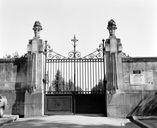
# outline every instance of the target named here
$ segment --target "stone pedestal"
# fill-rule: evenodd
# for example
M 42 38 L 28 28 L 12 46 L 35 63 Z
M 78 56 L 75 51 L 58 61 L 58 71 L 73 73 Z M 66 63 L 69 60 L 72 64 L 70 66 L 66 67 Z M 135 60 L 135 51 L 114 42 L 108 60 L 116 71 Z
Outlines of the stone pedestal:
M 28 117 L 39 116 L 43 116 L 44 114 L 44 94 L 41 92 L 34 92 L 30 94 L 31 93 L 26 92 L 25 95 L 25 112 L 24 117 Z

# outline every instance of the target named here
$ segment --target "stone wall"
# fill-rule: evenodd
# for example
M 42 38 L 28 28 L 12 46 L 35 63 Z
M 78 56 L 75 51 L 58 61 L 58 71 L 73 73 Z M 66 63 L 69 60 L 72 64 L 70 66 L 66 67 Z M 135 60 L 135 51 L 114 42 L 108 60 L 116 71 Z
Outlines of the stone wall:
M 42 89 L 42 81 L 43 73 L 41 70 L 41 68 L 42 62 L 40 61 L 37 63 L 40 68 L 40 70 L 35 68 L 32 68 L 32 61 L 30 58 L 28 64 L 28 55 L 20 58 L 12 59 L 0 59 L 0 94 L 6 97 L 8 101 L 8 105 L 5 111 L 5 115 L 6 114 L 12 115 L 10 114 L 16 115 L 20 115 L 18 116 L 23 117 L 36 116 L 43 115 L 44 111 L 43 107 L 44 105 L 43 98 L 44 100 Z M 32 76 L 32 71 L 36 71 L 37 69 L 37 76 L 36 75 L 33 77 L 37 77 L 37 80 L 38 81 L 33 81 L 30 76 Z M 37 84 L 37 85 L 35 84 L 36 82 Z
M 123 71 L 123 82 L 124 82 L 123 86 L 119 89 L 125 92 L 140 91 L 140 90 L 145 91 L 157 90 L 157 58 L 148 58 L 144 57 L 146 58 L 123 58 L 123 65 L 122 63 Z
M 24 108 L 25 92 L 25 88 L 24 90 L 26 83 L 26 64 L 21 62 L 23 61 L 19 58 L 20 59 L 0 59 L 0 94 L 6 96 L 6 97 L 8 101 L 8 105 L 5 111 L 5 114 L 17 114 L 23 116 L 24 114 Z
M 149 57 L 139 57 L 137 58 L 122 58 L 122 73 L 121 77 L 122 83 L 118 88 L 118 89 L 115 94 L 111 95 L 108 95 L 108 116 L 121 117 L 126 117 L 127 114 L 138 104 L 140 100 L 157 91 L 157 58 Z
M 15 85 L 17 77 L 16 78 L 17 74 L 17 66 L 14 65 L 14 60 L 8 59 L 9 60 L 1 59 L 0 62 L 0 86 L 1 90 L 15 90 Z

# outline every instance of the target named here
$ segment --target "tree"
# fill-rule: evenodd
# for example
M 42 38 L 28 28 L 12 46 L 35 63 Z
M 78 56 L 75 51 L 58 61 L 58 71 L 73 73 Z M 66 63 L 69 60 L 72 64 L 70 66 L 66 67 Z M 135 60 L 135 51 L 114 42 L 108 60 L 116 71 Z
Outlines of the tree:
M 74 91 L 74 84 L 70 79 L 66 84 L 66 91 Z
M 74 84 L 69 78 L 69 81 L 67 82 L 65 82 L 64 78 L 63 78 L 61 73 L 58 69 L 57 72 L 55 76 L 55 80 L 53 81 L 51 86 L 50 89 L 50 91 L 53 87 L 53 90 L 57 92 L 66 91 L 74 91 Z M 82 89 L 81 88 L 77 86 L 76 88 L 75 86 L 75 91 L 82 91 Z
M 14 53 L 11 54 L 13 55 L 7 54 L 4 56 L 2 57 L 5 59 L 6 59 L 19 58 L 19 56 L 18 52 L 14 52 Z
M 58 69 L 57 72 L 55 76 L 55 79 L 52 83 L 53 88 L 54 86 L 55 91 L 57 91 L 58 92 L 63 90 L 65 82 L 64 81 L 63 76 L 62 78 L 61 73 Z
M 107 85 L 107 81 L 105 81 L 106 90 L 105 90 L 104 85 L 104 80 L 99 80 L 98 84 L 95 85 L 97 86 L 95 86 L 91 89 L 91 93 L 101 93 L 102 92 L 108 90 L 106 91 L 110 94 L 114 94 L 115 92 L 115 87 L 113 86 Z
M 104 92 L 104 88 L 105 90 L 104 85 L 104 81 L 103 80 L 99 80 L 98 84 L 95 85 L 97 86 L 95 86 L 91 89 L 91 93 L 94 94 L 95 93 L 99 93 Z

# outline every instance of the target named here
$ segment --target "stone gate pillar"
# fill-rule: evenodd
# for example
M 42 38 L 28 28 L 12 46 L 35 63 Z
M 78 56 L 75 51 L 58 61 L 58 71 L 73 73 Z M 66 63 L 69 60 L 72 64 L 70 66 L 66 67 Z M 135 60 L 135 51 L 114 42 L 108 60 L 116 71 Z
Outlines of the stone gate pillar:
M 122 67 L 122 54 L 123 56 L 122 49 L 122 45 L 120 41 L 120 39 L 115 36 L 115 30 L 117 29 L 116 24 L 114 20 L 110 20 L 108 23 L 108 27 L 107 28 L 109 31 L 109 37 L 106 41 L 105 43 L 106 57 L 106 70 L 107 88 L 107 92 L 108 97 L 107 110 L 108 116 L 115 117 L 123 117 L 124 115 L 124 110 L 126 106 L 123 103 L 124 96 L 121 88 L 124 86 L 122 86 L 123 84 Z
M 115 21 L 111 19 L 108 23 L 108 27 L 107 28 L 109 31 L 109 37 L 106 41 L 105 43 L 106 57 L 106 72 L 107 86 L 108 92 L 112 94 L 116 92 L 117 91 L 119 91 L 120 86 L 122 82 L 121 83 L 122 67 L 121 55 L 122 49 L 122 45 L 119 38 L 116 38 L 115 34 L 115 30 L 117 29 Z
M 44 68 L 44 64 L 43 47 L 44 43 L 42 39 L 40 39 L 40 37 L 39 33 L 42 29 L 42 27 L 39 21 L 36 21 L 33 27 L 34 32 L 34 36 L 33 39 L 29 40 L 29 43 L 27 47 L 28 54 L 27 69 L 27 82 L 25 98 L 25 117 L 32 116 L 39 116 L 44 115 L 44 95 L 43 80 Z

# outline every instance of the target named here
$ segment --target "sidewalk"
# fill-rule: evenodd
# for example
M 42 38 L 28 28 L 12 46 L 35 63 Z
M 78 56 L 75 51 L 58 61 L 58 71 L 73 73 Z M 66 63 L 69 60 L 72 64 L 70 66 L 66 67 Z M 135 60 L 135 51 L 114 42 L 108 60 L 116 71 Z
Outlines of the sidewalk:
M 3 118 L 0 118 L 0 127 L 4 125 L 5 124 L 10 123 L 15 121 L 20 117 L 17 115 L 4 115 Z
M 12 122 L 18 119 L 16 116 L 10 116 L 2 118 L 0 120 L 1 121 L 0 126 L 1 126 L 6 123 L 7 123 L 11 124 L 4 126 L 4 128 L 42 128 L 77 128 L 75 127 L 82 128 L 125 128 L 126 124 L 130 122 L 128 121 L 130 120 L 121 118 L 103 117 L 86 115 L 54 115 L 50 116 L 33 117 L 25 118 L 18 118 L 20 119 L 14 123 L 13 123 L 9 123 Z M 138 127 L 131 126 L 133 127 L 128 127 L 128 125 L 127 124 L 127 128 L 136 128 Z M 3 119 L 3 123 L 2 121 Z
M 7 125 L 3 128 L 125 128 L 125 124 L 129 122 L 128 119 L 117 118 L 105 117 L 94 116 L 86 115 L 50 115 L 52 116 L 34 117 L 24 118 L 20 118 L 19 120 L 12 124 Z M 130 127 L 133 128 L 135 127 Z

